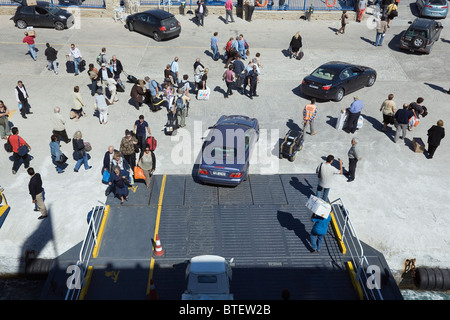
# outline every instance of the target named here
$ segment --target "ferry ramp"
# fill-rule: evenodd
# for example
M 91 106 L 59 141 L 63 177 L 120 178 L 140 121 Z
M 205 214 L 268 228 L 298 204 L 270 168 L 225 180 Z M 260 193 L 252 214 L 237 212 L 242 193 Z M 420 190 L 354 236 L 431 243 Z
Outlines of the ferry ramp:
M 120 200 L 109 195 L 106 202 L 109 211 L 103 216 L 97 242 L 92 254 L 79 299 L 90 300 L 140 300 L 149 299 L 155 291 L 160 300 L 179 300 L 186 287 L 186 271 L 187 261 L 194 256 L 208 254 L 220 255 L 228 259 L 233 258 L 231 288 L 235 300 L 282 300 L 282 292 L 289 292 L 290 299 L 313 300 L 355 300 L 360 298 L 347 268 L 351 256 L 342 253 L 342 246 L 330 225 L 319 253 L 312 253 L 309 243 L 309 233 L 312 227 L 311 213 L 304 205 L 317 186 L 317 176 L 313 174 L 279 174 L 275 175 L 250 175 L 248 180 L 233 188 L 199 184 L 192 175 L 155 175 L 148 190 L 143 182 L 136 182 L 134 189 L 130 190 L 129 200 L 121 205 Z M 162 255 L 155 255 L 155 242 L 157 234 L 162 248 Z

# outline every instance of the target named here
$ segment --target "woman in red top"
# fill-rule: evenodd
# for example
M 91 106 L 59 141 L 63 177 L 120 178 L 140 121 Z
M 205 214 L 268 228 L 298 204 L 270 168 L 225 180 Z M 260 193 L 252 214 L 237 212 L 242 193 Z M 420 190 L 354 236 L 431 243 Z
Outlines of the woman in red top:
M 25 36 L 23 40 L 23 43 L 27 43 L 28 45 L 30 54 L 34 61 L 36 61 L 36 54 L 35 43 L 34 41 L 35 35 L 29 35 L 28 32 L 24 32 Z
M 13 127 L 11 130 L 12 134 L 8 139 L 11 145 L 12 145 L 13 153 L 13 159 L 14 161 L 12 169 L 12 173 L 15 175 L 20 165 L 20 161 L 21 159 L 24 163 L 25 168 L 26 170 L 29 166 L 29 157 L 28 153 L 31 149 L 31 148 L 23 138 L 19 136 L 19 131 L 17 127 Z M 20 146 L 25 146 L 29 150 L 24 154 L 22 154 L 19 150 Z

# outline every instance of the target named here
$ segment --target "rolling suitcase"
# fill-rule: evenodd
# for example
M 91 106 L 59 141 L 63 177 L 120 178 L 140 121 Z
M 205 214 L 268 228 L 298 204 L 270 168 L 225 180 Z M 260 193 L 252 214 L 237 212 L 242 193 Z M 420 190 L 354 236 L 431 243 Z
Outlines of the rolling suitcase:
M 117 92 L 125 92 L 125 87 L 123 83 L 119 78 L 117 81 L 116 87 Z
M 167 135 L 174 135 L 176 134 L 176 130 L 178 126 L 178 122 L 177 115 L 170 111 L 169 113 L 168 111 L 168 119 L 166 124 L 164 128 L 164 133 Z
M 132 75 L 127 74 L 124 70 L 123 72 L 126 76 L 127 80 L 131 83 L 135 84 L 138 83 L 139 80 L 135 77 Z

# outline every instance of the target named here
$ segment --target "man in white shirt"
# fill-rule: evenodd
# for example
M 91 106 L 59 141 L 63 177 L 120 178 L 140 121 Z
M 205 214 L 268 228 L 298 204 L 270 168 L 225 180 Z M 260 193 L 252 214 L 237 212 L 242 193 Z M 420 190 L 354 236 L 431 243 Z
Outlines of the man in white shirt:
M 69 54 L 65 56 L 67 57 L 72 56 L 74 60 L 75 74 L 76 77 L 79 73 L 79 63 L 81 62 L 82 58 L 82 56 L 80 50 L 77 48 L 76 48 L 74 44 L 71 44 L 71 48 Z
M 177 85 L 179 84 L 179 80 L 178 76 L 179 72 L 178 57 L 175 57 L 171 64 L 171 71 L 172 77 L 174 81 Z
M 334 175 L 339 174 L 343 174 L 342 160 L 339 159 L 340 170 L 338 170 L 331 165 L 334 160 L 334 155 L 328 155 L 325 162 L 321 163 L 316 169 L 316 173 L 318 173 L 319 181 L 316 196 L 328 202 L 328 194 L 331 186 L 333 185 Z
M 30 112 L 31 107 L 28 102 L 29 95 L 28 94 L 26 89 L 22 81 L 18 81 L 18 85 L 15 88 L 15 92 L 16 100 L 18 103 L 18 107 L 23 118 L 26 119 L 26 114 L 32 114 L 31 110 Z

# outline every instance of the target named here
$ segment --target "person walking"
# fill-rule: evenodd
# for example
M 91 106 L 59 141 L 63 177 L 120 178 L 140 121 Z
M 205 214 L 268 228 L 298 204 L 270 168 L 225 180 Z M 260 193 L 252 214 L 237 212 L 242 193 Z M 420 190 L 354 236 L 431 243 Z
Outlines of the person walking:
M 179 58 L 177 57 L 176 56 L 172 62 L 171 61 L 170 69 L 172 76 L 173 80 L 173 84 L 178 86 L 179 82 L 179 66 L 178 62 Z
M 310 129 L 310 135 L 314 135 L 317 133 L 314 129 L 314 120 L 317 115 L 317 111 L 316 100 L 315 98 L 311 98 L 310 104 L 308 104 L 304 107 L 303 111 L 304 131 L 309 123 Z
M 121 72 L 122 74 L 123 68 L 121 61 L 117 59 L 118 58 L 114 55 L 113 55 L 111 60 L 110 61 L 110 66 L 112 69 L 114 81 L 115 80 L 117 81 L 120 77 Z
M 242 59 L 246 60 L 247 58 L 246 53 L 246 49 L 245 44 L 246 42 L 244 38 L 243 34 L 240 34 L 237 42 L 238 44 L 238 49 L 239 55 L 240 55 Z
M 390 28 L 390 24 L 395 17 L 398 16 L 398 8 L 396 3 L 394 2 L 390 4 L 386 7 L 386 14 L 388 19 L 387 22 L 387 27 Z
M 86 106 L 84 101 L 79 90 L 79 86 L 75 86 L 74 88 L 73 95 L 72 93 L 73 97 L 74 107 L 70 110 L 73 111 L 75 113 L 75 117 L 76 121 L 78 121 L 80 117 L 85 117 L 87 116 L 83 110 L 83 106 L 84 108 Z
M 198 6 L 195 12 L 198 24 L 198 26 L 204 26 L 204 18 L 206 10 L 206 6 L 203 0 L 196 1 Z
M 101 68 L 98 72 L 98 77 L 97 79 L 100 84 L 101 84 L 102 88 L 102 92 L 106 97 L 106 89 L 108 86 L 108 80 L 109 78 L 113 79 L 114 76 L 110 69 L 106 66 L 106 62 L 101 64 Z
M 317 190 L 316 196 L 328 202 L 328 197 L 329 191 L 332 185 L 333 185 L 334 175 L 340 174 L 341 176 L 343 173 L 342 160 L 338 158 L 340 169 L 338 170 L 332 166 L 334 159 L 334 155 L 328 155 L 325 162 L 323 162 L 316 168 L 316 172 L 318 175 L 319 180 Z
M 114 102 L 118 102 L 119 100 L 117 97 L 117 81 L 113 78 L 108 78 L 107 81 L 107 85 L 110 96 L 108 99 L 108 101 L 110 105 L 114 104 Z
M 344 34 L 345 32 L 345 28 L 348 23 L 348 19 L 349 19 L 347 12 L 347 10 L 343 10 L 340 20 L 341 24 L 341 28 L 337 30 L 335 34 L 338 35 L 339 33 Z
M 438 120 L 436 125 L 434 125 L 427 131 L 428 139 L 428 151 L 428 159 L 432 159 L 437 148 L 440 144 L 441 140 L 445 137 L 445 133 L 444 124 L 443 120 Z
M 95 67 L 93 63 L 90 63 L 89 65 L 88 74 L 91 81 L 91 87 L 90 85 L 91 92 L 91 96 L 94 96 L 97 90 L 97 82 L 99 81 L 98 76 L 98 71 Z
M 67 145 L 71 140 L 68 136 L 65 127 L 65 121 L 60 113 L 60 108 L 55 106 L 54 111 L 52 117 L 53 130 L 53 134 L 60 140 L 64 141 Z
M 233 70 L 234 68 L 233 64 L 230 64 L 228 70 L 225 71 L 223 75 L 223 78 L 225 82 L 227 87 L 227 91 L 225 95 L 225 98 L 227 98 L 231 95 L 233 94 L 232 91 L 233 81 L 234 83 L 235 78 L 235 74 Z
M 106 170 L 109 174 L 110 174 L 112 170 L 113 165 L 112 165 L 115 154 L 116 153 L 120 152 L 113 147 L 115 146 L 110 145 L 105 153 L 103 161 L 102 174 L 103 175 Z
M 58 173 L 59 174 L 64 172 L 64 162 L 62 162 L 62 158 L 63 154 L 61 150 L 60 149 L 60 143 L 57 135 L 53 134 L 52 136 L 51 134 L 51 142 L 49 143 L 51 156 L 52 161 L 55 166 Z
M 102 124 L 107 124 L 108 120 L 108 105 L 106 99 L 106 98 L 102 93 L 98 93 L 96 97 L 96 100 L 95 105 L 99 113 L 99 123 Z
M 35 39 L 36 35 L 34 34 L 30 35 L 28 32 L 24 32 L 25 37 L 23 39 L 23 43 L 26 43 L 28 46 L 29 52 L 33 60 L 35 61 L 37 60 L 35 44 Z
M 396 129 L 396 133 L 394 138 L 394 142 L 397 143 L 398 139 L 404 139 L 406 136 L 407 131 L 409 122 L 409 119 L 414 115 L 413 111 L 409 110 L 409 105 L 406 103 L 403 104 L 403 109 L 400 109 L 396 111 L 394 118 L 394 125 Z M 402 135 L 400 137 L 400 130 L 402 131 Z
M 31 107 L 28 101 L 29 97 L 28 93 L 25 86 L 22 81 L 19 80 L 16 87 L 15 88 L 15 92 L 16 100 L 18 103 L 18 108 L 20 111 L 22 118 L 27 119 L 27 114 L 32 114 L 31 110 L 30 112 Z
M 312 229 L 310 233 L 310 242 L 312 250 L 312 253 L 319 253 L 321 248 L 322 243 L 325 235 L 326 235 L 328 228 L 328 226 L 331 220 L 331 214 L 329 214 L 327 218 L 324 218 L 320 216 L 313 214 L 311 218 L 313 225 Z
M 380 111 L 382 111 L 383 117 L 383 126 L 382 131 L 386 133 L 387 127 L 390 124 L 394 124 L 394 118 L 396 111 L 396 105 L 394 101 L 393 100 L 394 96 L 393 94 L 389 94 L 387 99 L 383 102 L 380 108 Z
M 74 172 L 78 172 L 78 171 L 82 164 L 84 164 L 84 166 L 85 170 L 89 170 L 93 167 L 88 165 L 88 153 L 85 148 L 85 144 L 82 138 L 82 134 L 79 130 L 75 132 L 72 140 L 74 155 L 75 160 L 77 161 L 74 168 Z
M 348 113 L 347 122 L 346 128 L 344 128 L 344 131 L 348 133 L 352 133 L 353 135 L 357 129 L 357 124 L 363 108 L 363 101 L 359 100 L 358 96 L 354 96 L 354 100 L 351 105 L 348 109 Z
M 41 215 L 38 219 L 43 219 L 47 218 L 48 214 L 47 209 L 44 202 L 43 193 L 42 180 L 40 174 L 35 172 L 35 170 L 31 167 L 27 169 L 30 179 L 28 186 L 29 192 L 32 198 L 32 203 L 34 203 L 36 208 L 35 211 L 40 211 Z
M 367 0 L 359 0 L 358 3 L 358 7 L 357 22 L 361 22 L 362 18 L 363 20 L 364 15 L 367 5 Z
M 349 163 L 349 167 L 348 178 L 347 182 L 351 182 L 354 181 L 355 177 L 355 173 L 358 160 L 362 160 L 362 159 L 357 148 L 357 144 L 358 142 L 356 138 L 352 138 L 351 143 L 351 147 L 348 152 Z
M 3 139 L 7 140 L 10 135 L 11 135 L 11 131 L 9 123 L 9 111 L 8 109 L 2 100 L 0 100 L 0 138 Z
M 58 51 L 52 47 L 51 47 L 49 43 L 46 43 L 46 49 L 44 53 L 47 59 L 47 67 L 50 72 L 53 68 L 53 70 L 56 75 L 58 74 L 58 64 L 56 60 L 57 60 L 57 53 Z
M 232 0 L 227 0 L 224 5 L 226 13 L 225 24 L 228 24 L 228 19 L 230 18 L 232 23 L 234 23 L 235 22 L 233 16 L 233 11 L 232 13 L 233 8 L 233 4 Z
M 130 166 L 131 170 L 133 170 L 136 165 L 136 156 L 135 147 L 138 143 L 138 139 L 132 136 L 130 131 L 127 128 L 125 131 L 125 135 L 121 140 L 119 151 L 121 152 L 123 156 Z
M 245 66 L 240 57 L 241 56 L 237 56 L 235 60 L 233 61 L 232 66 L 233 64 L 233 69 L 236 81 L 235 82 L 236 89 L 240 92 L 242 89 L 242 85 L 245 78 L 244 69 L 245 71 Z
M 32 149 L 28 144 L 23 138 L 19 136 L 19 130 L 16 126 L 11 129 L 12 135 L 8 139 L 12 146 L 13 154 L 13 161 L 12 174 L 16 174 L 20 165 L 22 161 L 26 170 L 29 167 L 30 159 L 28 152 Z
M 251 22 L 253 13 L 255 8 L 255 1 L 257 0 L 244 0 L 244 5 L 246 8 L 246 16 L 245 20 L 249 22 Z
M 249 94 L 250 99 L 253 99 L 253 96 L 258 97 L 258 96 L 256 93 L 257 85 L 259 82 L 259 72 L 258 72 L 256 64 L 254 64 L 252 69 L 248 74 L 248 86 L 250 87 Z
M 69 54 L 66 55 L 66 58 L 69 58 L 71 55 L 73 58 L 75 73 L 74 75 L 77 76 L 79 73 L 79 65 L 82 59 L 82 55 L 80 51 L 75 45 L 76 44 L 71 44 L 71 48 L 70 49 Z
M 138 120 L 135 121 L 134 126 L 134 133 L 135 133 L 138 140 L 138 145 L 140 149 L 140 153 L 142 154 L 144 150 L 147 134 L 147 132 L 150 137 L 151 135 L 151 131 L 149 125 L 145 119 L 144 120 L 144 115 L 140 115 L 138 119 Z
M 290 58 L 292 58 L 292 57 L 296 59 L 299 51 L 301 50 L 302 46 L 302 38 L 299 31 L 292 37 L 290 44 L 289 43 L 290 53 Z
M 138 167 L 140 167 L 143 171 L 145 177 L 145 181 L 147 189 L 150 187 L 151 179 L 154 172 L 156 168 L 156 158 L 154 152 L 150 150 L 150 149 L 149 145 L 146 145 L 143 153 L 138 162 Z
M 115 197 L 119 198 L 121 201 L 121 205 L 123 205 L 124 201 L 128 201 L 129 189 L 128 190 L 129 178 L 129 172 L 120 168 L 119 166 L 114 166 L 110 176 L 109 185 L 113 191 Z
M 216 61 L 218 60 L 220 55 L 219 52 L 219 47 L 218 32 L 214 32 L 213 36 L 211 38 L 211 48 L 213 55 L 213 60 Z
M 185 127 L 185 121 L 187 113 L 187 104 L 189 103 L 190 99 L 185 93 L 185 92 L 182 87 L 177 89 L 177 94 L 174 98 L 174 111 L 177 116 L 177 120 L 179 125 L 179 127 Z
M 387 30 L 387 24 L 385 16 L 381 16 L 381 18 L 379 22 L 377 23 L 376 34 L 376 38 L 374 44 L 376 46 L 382 46 L 382 43 L 385 36 L 385 34 Z

